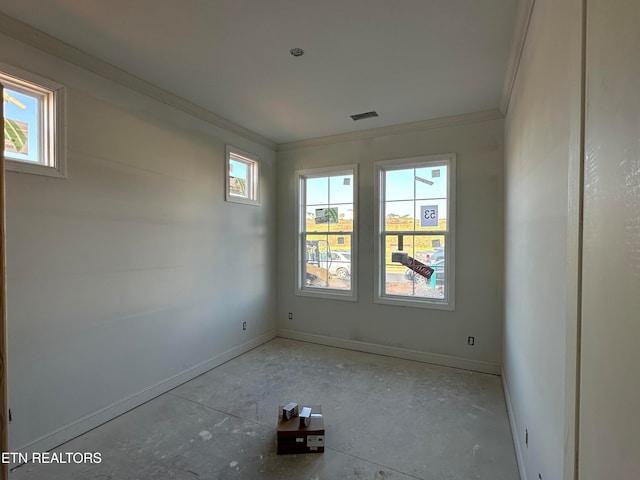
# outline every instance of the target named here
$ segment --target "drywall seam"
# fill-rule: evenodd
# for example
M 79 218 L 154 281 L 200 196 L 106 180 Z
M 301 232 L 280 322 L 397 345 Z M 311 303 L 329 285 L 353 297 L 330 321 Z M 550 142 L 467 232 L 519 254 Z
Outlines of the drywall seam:
M 513 407 L 512 404 L 508 386 L 508 383 L 504 369 L 503 367 L 501 370 L 501 378 L 507 411 L 514 447 L 516 454 L 516 458 L 521 480 L 528 480 L 524 463 L 524 459 L 522 450 L 518 441 L 518 428 Z
M 173 389 L 194 378 L 275 338 L 277 330 L 272 330 L 266 333 L 222 353 L 156 384 L 144 390 L 97 411 L 17 449 L 18 452 L 35 451 L 44 452 L 56 447 L 154 398 Z
M 381 345 L 365 342 L 337 338 L 285 329 L 277 329 L 277 336 L 290 339 L 351 350 L 410 360 L 426 363 L 449 367 L 496 375 L 500 375 L 501 371 L 500 365 L 479 361 L 444 355 Z
M 305 148 L 322 146 L 383 136 L 403 134 L 428 129 L 432 129 L 492 121 L 502 119 L 503 115 L 496 109 L 475 112 L 408 123 L 364 130 L 356 132 L 351 132 L 286 143 L 278 145 L 277 150 L 279 152 L 295 150 Z
M 60 58 L 96 74 L 168 105 L 201 120 L 274 150 L 276 149 L 276 143 L 266 138 L 189 101 L 119 68 L 16 19 L 0 12 L 0 32 L 14 39 Z
M 521 0 L 516 18 L 513 36 L 511 44 L 511 50 L 507 65 L 499 110 L 505 117 L 508 110 L 511 97 L 519 69 L 521 59 L 524 49 L 531 19 L 535 4 L 535 0 Z

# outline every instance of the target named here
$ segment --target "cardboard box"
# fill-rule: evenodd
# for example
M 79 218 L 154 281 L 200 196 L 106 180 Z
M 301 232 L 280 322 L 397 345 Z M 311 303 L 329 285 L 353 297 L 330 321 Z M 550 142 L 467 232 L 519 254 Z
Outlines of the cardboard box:
M 323 420 L 321 407 L 317 405 L 310 405 L 311 411 L 309 426 L 301 426 L 299 418 L 294 418 L 287 420 L 283 418 L 283 407 L 279 406 L 279 413 L 277 433 L 277 454 L 321 453 L 324 452 L 325 429 Z

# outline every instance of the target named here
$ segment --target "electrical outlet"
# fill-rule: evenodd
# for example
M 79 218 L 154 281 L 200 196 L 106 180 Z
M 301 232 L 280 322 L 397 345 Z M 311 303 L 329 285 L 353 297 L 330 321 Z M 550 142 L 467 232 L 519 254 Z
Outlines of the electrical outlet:
M 528 446 L 529 438 L 528 429 L 525 429 L 525 444 L 527 448 Z
M 244 331 L 247 330 L 247 322 L 245 322 L 247 321 L 243 322 L 242 326 L 242 330 Z
M 542 480 L 543 478 L 541 474 L 539 472 L 538 476 L 539 480 Z
M 289 320 L 292 320 L 293 318 L 293 313 L 291 312 L 289 312 L 288 317 Z
M 473 346 L 475 343 L 475 337 L 473 336 L 469 336 L 468 339 L 468 344 L 469 346 Z

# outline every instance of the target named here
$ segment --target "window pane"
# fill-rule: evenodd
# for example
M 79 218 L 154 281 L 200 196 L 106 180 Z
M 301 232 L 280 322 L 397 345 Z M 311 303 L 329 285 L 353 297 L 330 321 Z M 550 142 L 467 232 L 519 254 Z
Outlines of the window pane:
M 329 193 L 330 191 L 329 203 L 334 204 L 346 203 L 349 204 L 353 201 L 353 177 L 352 173 L 347 175 L 342 175 L 329 177 Z
M 329 227 L 330 217 L 328 209 L 328 205 L 317 205 L 315 206 L 307 206 L 306 211 L 305 225 L 303 226 L 307 232 L 327 232 Z
M 447 169 L 446 165 L 441 165 L 437 166 L 433 166 L 420 168 L 415 169 L 415 184 L 416 190 L 415 195 L 416 199 L 446 199 L 447 195 Z
M 352 248 L 350 235 L 305 235 L 305 265 L 304 269 L 305 279 L 305 286 L 309 288 L 351 290 L 351 280 L 352 262 L 351 258 Z
M 438 200 L 430 199 L 417 201 L 415 207 L 415 223 L 417 231 L 434 230 L 447 230 L 447 200 Z
M 345 204 L 335 205 L 335 204 L 331 207 L 334 212 L 337 218 L 337 222 L 329 224 L 329 231 L 334 232 L 353 232 L 353 204 Z
M 414 216 L 415 210 L 415 203 L 412 199 L 411 201 L 391 201 L 385 202 L 385 230 L 413 230 L 415 227 L 415 220 Z
M 384 295 L 415 297 L 430 299 L 445 299 L 445 278 L 446 274 L 445 263 L 445 247 L 431 248 L 425 248 L 431 245 L 438 244 L 439 236 L 405 236 L 404 250 L 408 255 L 408 264 L 412 258 L 435 269 L 429 280 L 400 262 L 391 262 L 392 252 L 397 251 L 397 236 L 392 235 L 387 237 L 385 244 Z
M 414 195 L 414 168 L 409 169 L 395 170 L 390 170 L 385 172 L 385 197 L 387 201 L 400 200 L 406 200 L 413 199 Z
M 305 181 L 306 193 L 306 197 L 305 201 L 306 205 L 325 205 L 329 203 L 328 178 L 326 177 L 320 177 L 318 178 L 307 178 Z
M 4 126 L 5 138 L 4 145 L 6 157 L 15 160 L 37 163 L 44 163 L 40 150 L 40 143 L 41 127 L 40 122 L 43 96 L 36 93 L 28 94 L 5 88 L 4 106 L 5 122 Z
M 231 157 L 229 160 L 229 193 L 232 195 L 248 198 L 249 194 L 248 188 L 249 184 L 249 166 L 247 163 Z

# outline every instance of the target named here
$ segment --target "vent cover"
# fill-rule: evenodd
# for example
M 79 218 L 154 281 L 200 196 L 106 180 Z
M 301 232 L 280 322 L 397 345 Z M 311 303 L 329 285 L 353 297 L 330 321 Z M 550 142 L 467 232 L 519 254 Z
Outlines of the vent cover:
M 352 120 L 356 121 L 368 118 L 377 117 L 379 116 L 377 112 L 375 111 L 368 111 L 370 112 L 361 113 L 353 115 L 351 115 Z

